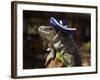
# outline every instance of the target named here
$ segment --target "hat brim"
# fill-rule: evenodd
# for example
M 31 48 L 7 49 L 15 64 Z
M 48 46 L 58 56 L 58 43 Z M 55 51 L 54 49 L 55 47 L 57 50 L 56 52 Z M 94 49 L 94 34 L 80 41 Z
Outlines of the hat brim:
M 58 22 L 54 17 L 51 17 L 50 20 L 50 25 L 59 30 L 65 33 L 75 33 L 76 32 L 76 28 L 68 28 L 68 25 L 63 25 Z

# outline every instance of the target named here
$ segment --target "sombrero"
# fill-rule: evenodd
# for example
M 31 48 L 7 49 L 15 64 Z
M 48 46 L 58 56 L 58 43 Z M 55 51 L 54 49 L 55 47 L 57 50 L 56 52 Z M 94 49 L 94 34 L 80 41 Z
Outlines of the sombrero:
M 67 21 L 64 20 L 60 20 L 59 22 L 53 17 L 51 17 L 50 20 L 50 25 L 59 30 L 60 31 L 61 31 L 65 33 L 69 33 L 73 34 L 76 30 L 76 28 L 68 28 L 68 25 Z

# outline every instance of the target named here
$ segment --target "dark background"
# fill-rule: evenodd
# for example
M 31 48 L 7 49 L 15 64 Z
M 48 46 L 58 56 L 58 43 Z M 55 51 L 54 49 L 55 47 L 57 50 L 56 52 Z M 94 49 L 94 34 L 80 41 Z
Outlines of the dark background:
M 42 25 L 48 25 L 46 26 L 50 25 L 49 22 L 50 17 L 54 17 L 58 20 L 64 19 L 68 21 L 69 28 L 70 27 L 76 27 L 77 29 L 77 31 L 75 35 L 74 34 L 74 38 L 78 46 L 79 44 L 80 48 L 84 43 L 90 42 L 90 38 L 91 34 L 90 36 L 91 30 L 90 32 L 91 26 L 91 21 L 90 23 L 91 17 L 90 19 L 91 15 L 90 14 L 76 13 L 55 12 L 38 11 L 32 11 L 24 10 L 23 13 L 23 69 L 27 69 L 40 68 L 45 68 L 45 65 L 44 65 L 47 54 L 46 50 L 47 46 L 43 44 L 43 42 L 40 37 L 38 31 L 38 27 Z

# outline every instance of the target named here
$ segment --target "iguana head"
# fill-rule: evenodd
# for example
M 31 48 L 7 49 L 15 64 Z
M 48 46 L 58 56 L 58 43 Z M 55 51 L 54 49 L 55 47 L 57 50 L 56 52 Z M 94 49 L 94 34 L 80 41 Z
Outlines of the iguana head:
M 46 40 L 51 44 L 49 45 L 53 45 L 51 46 L 57 50 L 62 49 L 60 48 L 64 48 L 64 46 L 60 38 L 58 37 L 62 35 L 61 34 L 60 31 L 55 30 L 55 28 L 51 26 L 40 26 L 39 29 L 40 36 L 45 40 Z
M 40 35 L 43 39 L 49 41 L 47 42 L 52 42 L 54 37 L 57 33 L 57 31 L 51 26 L 40 26 L 38 30 Z

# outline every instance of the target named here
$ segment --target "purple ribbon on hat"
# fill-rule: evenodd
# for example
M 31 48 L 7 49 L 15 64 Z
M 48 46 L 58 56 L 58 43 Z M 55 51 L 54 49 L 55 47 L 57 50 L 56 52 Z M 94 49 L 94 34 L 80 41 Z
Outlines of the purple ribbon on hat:
M 65 33 L 69 33 L 73 34 L 76 30 L 76 28 L 68 28 L 68 26 L 67 21 L 63 20 L 60 20 L 59 22 L 53 17 L 51 17 L 50 20 L 50 25 L 51 25 L 57 29 Z

